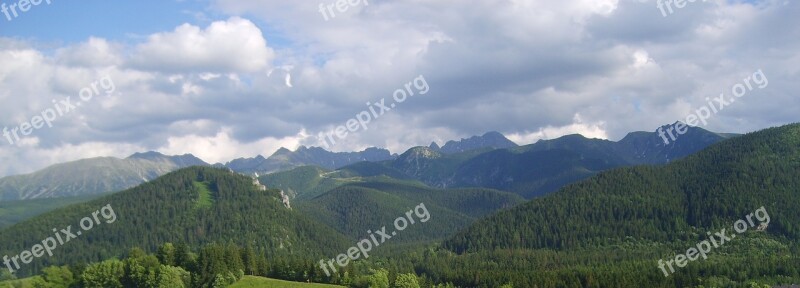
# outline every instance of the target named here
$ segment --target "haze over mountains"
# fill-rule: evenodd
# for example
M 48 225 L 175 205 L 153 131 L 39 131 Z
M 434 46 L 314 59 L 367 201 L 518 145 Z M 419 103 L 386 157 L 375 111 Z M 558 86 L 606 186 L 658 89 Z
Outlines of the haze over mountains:
M 567 183 L 588 177 L 600 171 L 621 166 L 644 164 L 662 164 L 688 155 L 730 136 L 706 131 L 700 128 L 692 128 L 671 145 L 665 145 L 655 132 L 633 132 L 618 142 L 585 138 L 579 135 L 570 135 L 551 140 L 542 140 L 534 144 L 519 146 L 496 131 L 456 141 L 448 141 L 442 148 L 433 143 L 428 147 L 415 147 L 398 156 L 385 149 L 369 148 L 359 152 L 330 152 L 318 147 L 300 147 L 295 151 L 281 148 L 269 157 L 239 158 L 224 164 L 214 164 L 215 167 L 224 167 L 240 173 L 262 175 L 310 165 L 332 170 L 363 162 L 373 162 L 382 166 L 383 174 L 419 180 L 434 187 L 487 187 L 514 192 L 527 198 L 553 191 Z M 124 159 L 109 157 L 86 159 L 54 165 L 31 174 L 11 176 L 0 179 L 0 201 L 95 195 L 129 188 L 181 168 L 211 165 L 192 155 L 168 156 L 155 152 L 135 153 Z M 364 173 L 363 168 L 375 169 L 375 166 L 351 167 Z

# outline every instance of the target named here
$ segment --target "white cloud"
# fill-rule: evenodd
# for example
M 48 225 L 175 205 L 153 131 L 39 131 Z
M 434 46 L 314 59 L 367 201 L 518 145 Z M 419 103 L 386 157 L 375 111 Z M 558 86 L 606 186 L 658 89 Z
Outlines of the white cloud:
M 409 100 L 370 124 L 369 130 L 352 134 L 333 148 L 337 151 L 359 150 L 369 146 L 382 146 L 399 153 L 411 146 L 456 139 L 497 129 L 521 144 L 572 133 L 615 140 L 634 130 L 648 130 L 685 118 L 686 114 L 759 68 L 769 77 L 770 86 L 744 98 L 712 118 L 707 129 L 723 132 L 745 132 L 794 121 L 800 100 L 796 95 L 800 42 L 799 3 L 767 0 L 754 5 L 747 2 L 717 1 L 688 6 L 665 18 L 651 0 L 530 0 L 420 1 L 416 0 L 372 1 L 326 22 L 317 10 L 319 2 L 296 2 L 265 0 L 215 0 L 206 15 L 231 17 L 202 27 L 189 23 L 124 44 L 97 38 L 51 51 L 31 42 L 0 37 L 0 124 L 11 127 L 39 112 L 53 100 L 76 95 L 78 89 L 105 75 L 110 75 L 118 88 L 114 96 L 93 100 L 72 115 L 58 120 L 53 129 L 39 131 L 23 146 L 0 146 L 0 162 L 7 163 L 6 173 L 98 153 L 73 147 L 97 147 L 97 151 L 120 157 L 138 150 L 157 150 L 172 154 L 194 153 L 211 162 L 271 153 L 278 147 L 317 144 L 303 135 L 329 131 L 382 98 L 391 99 L 391 92 L 423 73 L 432 90 L 427 95 Z M 287 74 L 269 70 L 291 67 L 291 87 L 287 87 Z M 59 157 L 37 156 L 40 150 L 43 154 L 74 153 Z
M 78 145 L 66 144 L 52 148 L 42 148 L 29 145 L 13 149 L 8 149 L 7 146 L 0 148 L 0 160 L 4 163 L 14 163 L 14 165 L 3 165 L 0 171 L 0 175 L 21 174 L 33 172 L 49 165 L 89 158 L 113 156 L 124 157 L 134 153 L 143 151 L 143 147 L 134 144 L 118 143 L 84 142 Z M 32 144 L 36 142 L 37 138 L 27 138 L 25 142 Z
M 135 67 L 158 71 L 205 72 L 255 72 L 268 66 L 274 58 L 274 52 L 267 44 L 260 29 L 249 20 L 237 17 L 233 17 L 225 21 L 214 22 L 208 27 L 204 29 L 188 24 L 184 24 L 178 27 L 172 32 L 159 33 L 149 36 L 147 42 L 139 45 L 136 50 L 131 63 Z
M 63 65 L 87 67 L 100 67 L 115 66 L 122 63 L 122 59 L 118 45 L 113 44 L 102 38 L 91 37 L 88 41 L 77 45 L 65 47 L 57 50 L 55 59 Z
M 178 137 L 170 137 L 166 146 L 156 149 L 163 153 L 173 155 L 181 155 L 185 153 L 190 153 L 212 164 L 217 163 L 225 163 L 239 157 L 252 157 L 258 155 L 266 155 L 268 156 L 281 147 L 287 147 L 290 149 L 296 149 L 304 139 L 309 137 L 304 130 L 295 135 L 279 138 L 268 137 L 249 143 L 243 143 L 231 137 L 231 128 L 224 128 L 214 136 L 206 136 L 190 135 Z
M 532 132 L 525 132 L 513 133 L 506 135 L 508 139 L 513 141 L 521 145 L 532 144 L 539 140 L 545 140 L 554 139 L 562 136 L 574 134 L 580 134 L 587 138 L 608 139 L 608 134 L 605 130 L 605 123 L 601 122 L 597 123 L 584 123 L 579 114 L 574 114 L 573 123 L 568 125 L 557 127 L 551 126 L 541 127 L 538 131 Z

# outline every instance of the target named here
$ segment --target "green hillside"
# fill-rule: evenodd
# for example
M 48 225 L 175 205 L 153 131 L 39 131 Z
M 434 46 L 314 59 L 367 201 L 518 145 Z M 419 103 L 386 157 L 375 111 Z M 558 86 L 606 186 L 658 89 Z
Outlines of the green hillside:
M 317 167 L 308 166 L 286 171 L 262 176 L 260 181 L 270 187 L 282 189 L 295 197 L 291 203 L 298 211 L 345 234 L 354 240 L 363 238 L 369 230 L 374 230 L 383 226 L 390 226 L 395 219 L 419 204 L 424 203 L 435 216 L 434 220 L 423 225 L 417 231 L 393 240 L 392 244 L 441 239 L 453 233 L 479 218 L 499 210 L 512 207 L 523 202 L 523 198 L 511 193 L 481 188 L 447 189 L 437 189 L 429 187 L 419 181 L 394 179 L 380 174 L 372 174 L 378 176 L 362 176 L 349 169 L 329 171 Z M 379 164 L 364 162 L 356 167 L 375 166 Z
M 419 186 L 378 182 L 369 182 L 343 186 L 332 190 L 323 195 L 309 201 L 298 203 L 297 209 L 355 239 L 364 238 L 368 230 L 375 230 L 385 226 L 390 231 L 394 230 L 394 221 L 422 203 L 427 210 L 429 221 L 412 225 L 398 237 L 392 239 L 391 244 L 399 244 L 407 242 L 428 242 L 446 237 L 465 227 L 479 217 L 504 208 L 509 208 L 523 202 L 522 198 L 510 193 L 483 189 L 464 189 L 442 190 Z
M 386 162 L 361 162 L 341 168 L 337 170 L 336 173 L 339 177 L 368 177 L 381 176 L 381 175 L 397 179 L 409 180 L 414 178 L 412 178 L 400 171 L 385 165 Z
M 282 190 L 292 198 L 300 200 L 313 198 L 324 193 L 333 188 L 349 183 L 360 180 L 360 176 L 350 177 L 331 177 L 332 172 L 322 168 L 314 166 L 303 166 L 291 170 L 269 174 L 259 177 L 259 181 L 268 187 Z
M 471 266 L 461 272 L 484 271 L 495 279 L 512 279 L 515 285 L 529 285 L 533 283 L 551 283 L 540 287 L 562 287 L 589 282 L 621 287 L 694 287 L 698 285 L 742 287 L 753 281 L 774 284 L 800 283 L 800 257 L 799 198 L 800 176 L 800 125 L 795 124 L 753 133 L 716 144 L 696 154 L 662 167 L 640 167 L 616 169 L 568 186 L 555 193 L 502 212 L 477 222 L 444 243 L 444 247 L 463 256 L 444 254 L 436 260 Z M 749 215 L 756 225 L 748 224 L 749 229 L 713 252 L 707 260 L 693 262 L 665 278 L 658 266 L 658 259 L 669 259 L 708 238 L 710 233 L 726 228 L 730 235 L 736 220 L 744 220 Z M 498 260 L 493 267 L 484 262 L 474 262 L 477 257 L 489 258 L 507 254 L 519 255 L 517 260 Z M 446 271 L 424 260 L 419 268 L 440 275 Z M 519 261 L 531 263 L 527 273 L 508 265 Z M 472 279 L 460 278 L 462 285 L 485 285 Z M 763 232 L 757 230 L 758 224 L 765 222 L 769 220 Z M 762 212 L 751 215 L 763 207 Z
M 512 193 L 483 188 L 465 188 L 443 189 L 432 188 L 415 181 L 410 181 L 398 180 L 385 177 L 348 185 L 350 187 L 359 187 L 381 191 L 391 195 L 408 199 L 414 202 L 420 202 L 431 203 L 473 218 L 479 218 L 493 213 L 499 210 L 513 207 L 526 201 L 522 198 Z
M 71 197 L 36 199 L 28 200 L 6 201 L 0 202 L 0 230 L 7 227 L 33 217 L 59 208 L 75 204 L 89 201 L 102 196 L 102 195 L 95 195 Z
M 551 150 L 530 150 L 522 152 L 507 150 L 498 150 L 481 155 L 462 164 L 454 175 L 453 180 L 459 186 L 484 186 L 516 193 L 526 198 L 541 196 L 558 189 L 567 184 L 575 182 L 612 168 L 631 165 L 615 154 L 609 154 L 603 149 L 588 149 L 576 151 L 568 149 L 558 148 Z
M 80 231 L 84 233 L 54 250 L 53 257 L 43 257 L 23 266 L 18 275 L 25 276 L 46 266 L 67 263 L 93 262 L 117 257 L 132 247 L 140 247 L 152 252 L 159 245 L 167 242 L 186 243 L 193 247 L 213 242 L 232 242 L 242 246 L 253 245 L 262 253 L 268 254 L 272 258 L 293 255 L 292 257 L 328 254 L 334 253 L 347 245 L 343 236 L 331 229 L 321 225 L 297 212 L 283 206 L 278 190 L 261 191 L 252 184 L 252 179 L 220 169 L 201 167 L 193 167 L 174 172 L 134 188 L 88 202 L 63 208 L 31 219 L 0 232 L 0 255 L 16 255 L 49 237 L 55 236 L 51 230 L 55 227 L 62 229 L 72 225 L 72 232 Z M 101 220 L 92 230 L 82 231 L 78 222 L 106 205 L 113 206 L 114 222 L 98 216 Z M 200 186 L 209 188 L 205 192 Z
M 460 239 L 448 242 L 455 251 L 470 251 L 491 248 L 571 248 L 581 246 L 619 242 L 629 237 L 652 241 L 692 240 L 692 229 L 706 231 L 732 222 L 762 206 L 774 216 L 769 230 L 771 234 L 797 239 L 800 235 L 800 211 L 794 205 L 800 196 L 796 190 L 800 183 L 800 125 L 792 125 L 751 134 L 715 145 L 697 154 L 663 167 L 643 167 L 623 168 L 603 173 L 586 181 L 571 185 L 552 196 L 535 200 L 477 223 L 473 228 L 454 238 L 471 239 L 471 245 L 461 245 Z M 505 241 L 493 236 L 513 228 L 522 238 L 516 243 Z

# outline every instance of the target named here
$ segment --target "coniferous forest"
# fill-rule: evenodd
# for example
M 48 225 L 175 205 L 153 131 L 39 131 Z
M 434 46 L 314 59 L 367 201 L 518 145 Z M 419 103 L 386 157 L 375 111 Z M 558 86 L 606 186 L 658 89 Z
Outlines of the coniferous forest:
M 492 190 L 470 189 L 434 189 L 415 181 L 369 176 L 357 182 L 331 186 L 331 190 L 287 208 L 278 189 L 261 189 L 252 178 L 223 169 L 196 167 L 180 170 L 132 189 L 52 211 L 0 232 L 0 252 L 11 256 L 52 235 L 51 227 L 67 227 L 99 207 L 110 204 L 118 218 L 112 223 L 103 223 L 57 248 L 53 256 L 24 265 L 13 276 L 4 271 L 3 278 L 27 278 L 33 287 L 226 287 L 249 275 L 303 282 L 328 283 L 351 287 L 410 287 L 465 287 L 687 287 L 757 287 L 800 282 L 800 236 L 796 186 L 800 187 L 800 125 L 789 125 L 744 135 L 715 144 L 695 155 L 664 165 L 614 169 L 568 186 L 553 194 L 525 202 L 513 194 Z M 431 221 L 403 232 L 368 259 L 357 260 L 329 276 L 320 268 L 319 261 L 334 258 L 366 235 L 362 231 L 386 225 L 421 200 L 430 208 Z M 708 259 L 695 260 L 666 277 L 658 267 L 658 259 L 669 259 L 708 238 L 709 234 L 731 226 L 762 206 L 770 222 L 762 229 L 751 228 L 708 253 Z M 373 217 L 348 217 L 359 213 Z

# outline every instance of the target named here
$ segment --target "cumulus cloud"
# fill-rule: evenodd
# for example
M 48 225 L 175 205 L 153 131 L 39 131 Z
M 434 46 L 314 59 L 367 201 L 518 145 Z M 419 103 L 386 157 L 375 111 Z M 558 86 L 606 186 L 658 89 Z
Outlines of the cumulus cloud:
M 58 49 L 55 57 L 56 61 L 63 65 L 68 66 L 95 67 L 103 67 L 120 65 L 123 60 L 119 50 L 121 47 L 101 38 L 91 37 L 87 42 Z
M 547 140 L 556 138 L 561 136 L 573 134 L 580 134 L 587 138 L 608 139 L 608 135 L 604 128 L 605 124 L 604 122 L 590 124 L 584 123 L 579 114 L 574 114 L 573 123 L 568 125 L 557 127 L 549 125 L 546 127 L 541 127 L 538 131 L 532 132 L 519 132 L 506 135 L 508 139 L 523 145 L 534 143 L 539 140 Z
M 168 144 L 160 149 L 164 153 L 176 155 L 181 155 L 185 153 L 190 153 L 212 163 L 224 163 L 244 155 L 269 155 L 282 147 L 298 147 L 303 140 L 309 137 L 305 131 L 300 131 L 297 135 L 280 138 L 268 137 L 249 143 L 243 143 L 231 137 L 231 128 L 223 128 L 216 135 L 206 137 L 195 135 L 189 135 L 178 137 L 168 137 Z
M 264 68 L 271 63 L 274 57 L 274 51 L 268 47 L 261 30 L 250 21 L 242 18 L 234 17 L 225 21 L 214 22 L 205 29 L 189 24 L 181 25 L 171 32 L 159 33 L 149 36 L 147 41 L 137 46 L 130 63 L 133 67 L 157 71 L 190 72 L 254 72 Z
M 0 145 L 0 161 L 11 163 L 5 174 L 28 171 L 51 162 L 97 155 L 96 150 L 120 157 L 138 150 L 155 150 L 172 154 L 194 153 L 209 162 L 224 162 L 232 158 L 271 154 L 278 146 L 321 145 L 314 135 L 331 130 L 382 99 L 391 100 L 392 92 L 422 74 L 431 86 L 428 94 L 410 99 L 370 124 L 369 129 L 351 134 L 331 148 L 336 151 L 351 151 L 379 145 L 399 154 L 409 147 L 499 131 L 521 144 L 576 133 L 595 138 L 621 139 L 627 132 L 652 129 L 679 120 L 760 68 L 770 80 L 769 87 L 749 94 L 710 119 L 707 129 L 722 132 L 745 132 L 796 121 L 800 41 L 799 3 L 775 0 L 695 2 L 664 18 L 653 0 L 531 0 L 419 1 L 413 0 L 371 1 L 325 21 L 316 2 L 309 3 L 265 0 L 213 0 L 206 14 L 226 17 L 206 25 L 190 23 L 126 43 L 91 37 L 82 43 L 65 45 L 51 53 L 35 43 L 17 39 L 0 38 L 0 118 L 0 124 L 12 128 L 52 104 L 52 100 L 72 96 L 96 79 L 109 74 L 117 86 L 115 94 L 93 100 L 68 117 L 60 118 L 53 129 L 39 131 L 22 146 Z

